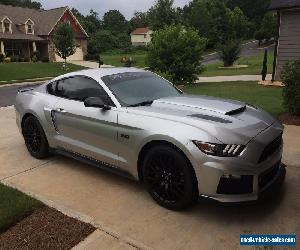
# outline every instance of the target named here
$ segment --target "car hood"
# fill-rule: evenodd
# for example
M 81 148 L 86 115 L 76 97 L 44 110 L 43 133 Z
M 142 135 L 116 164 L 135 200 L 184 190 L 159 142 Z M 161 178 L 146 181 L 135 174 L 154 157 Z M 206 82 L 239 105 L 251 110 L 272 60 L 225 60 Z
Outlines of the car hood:
M 144 115 L 148 115 L 162 118 L 160 119 L 170 120 L 187 124 L 198 128 L 205 131 L 220 141 L 224 143 L 246 144 L 254 137 L 274 123 L 276 121 L 271 115 L 260 109 L 242 102 L 207 96 L 184 95 L 179 96 L 163 98 L 154 101 L 151 106 L 139 107 L 133 108 L 134 112 L 142 113 Z

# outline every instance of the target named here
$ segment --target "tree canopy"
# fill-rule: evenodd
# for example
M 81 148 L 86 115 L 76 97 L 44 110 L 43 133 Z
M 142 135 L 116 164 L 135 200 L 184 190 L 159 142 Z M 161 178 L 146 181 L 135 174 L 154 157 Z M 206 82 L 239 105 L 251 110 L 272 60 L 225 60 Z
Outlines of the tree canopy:
M 0 4 L 7 5 L 17 6 L 31 8 L 37 9 L 41 9 L 42 6 L 40 2 L 28 0 L 0 0 Z
M 56 53 L 62 58 L 66 61 L 67 58 L 75 53 L 76 47 L 74 36 L 74 32 L 72 28 L 71 28 L 69 24 L 64 22 L 65 23 L 60 24 L 56 30 L 54 34 L 54 36 L 53 41 L 56 48 Z

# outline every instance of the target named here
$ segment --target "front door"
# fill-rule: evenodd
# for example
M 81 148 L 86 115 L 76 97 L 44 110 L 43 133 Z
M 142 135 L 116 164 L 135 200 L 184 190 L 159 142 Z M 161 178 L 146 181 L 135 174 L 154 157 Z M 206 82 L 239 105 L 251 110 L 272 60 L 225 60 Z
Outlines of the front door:
M 119 153 L 116 152 L 118 131 L 118 112 L 116 107 L 114 107 L 108 96 L 98 82 L 86 77 L 77 76 L 59 81 L 57 86 L 57 90 L 61 98 L 57 103 L 54 110 L 54 121 L 57 132 L 57 136 L 56 137 L 58 145 L 66 150 L 73 152 L 107 163 L 115 165 Z M 90 107 L 85 107 L 83 100 L 88 97 L 100 97 L 113 108 L 111 110 L 103 111 L 102 109 Z

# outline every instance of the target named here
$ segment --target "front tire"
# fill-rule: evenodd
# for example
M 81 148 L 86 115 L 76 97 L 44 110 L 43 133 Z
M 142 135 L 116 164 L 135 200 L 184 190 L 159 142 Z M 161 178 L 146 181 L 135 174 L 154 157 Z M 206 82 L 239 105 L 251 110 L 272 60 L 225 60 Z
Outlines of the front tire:
M 30 154 L 34 157 L 38 159 L 42 159 L 47 157 L 48 155 L 49 157 L 49 147 L 47 139 L 43 129 L 38 120 L 33 116 L 28 116 L 30 117 L 27 117 L 23 124 L 22 131 L 26 146 Z
M 152 149 L 146 156 L 143 162 L 142 167 L 143 180 L 148 191 L 154 200 L 160 205 L 171 210 L 182 210 L 189 207 L 194 204 L 198 197 L 198 192 L 196 176 L 192 167 L 182 152 L 173 147 L 166 145 L 159 145 Z

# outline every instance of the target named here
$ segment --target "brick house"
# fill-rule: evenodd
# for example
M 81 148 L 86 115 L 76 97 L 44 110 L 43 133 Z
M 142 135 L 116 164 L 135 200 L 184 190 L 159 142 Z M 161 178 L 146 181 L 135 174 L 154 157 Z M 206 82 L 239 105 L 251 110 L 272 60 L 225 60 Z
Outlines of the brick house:
M 276 46 L 274 54 L 274 59 L 272 79 L 275 80 L 280 80 L 281 71 L 283 67 L 286 62 L 300 59 L 300 0 L 272 0 L 269 9 L 273 11 L 277 11 L 278 25 L 276 40 Z
M 30 60 L 31 57 L 34 51 L 38 50 L 42 58 L 48 57 L 50 61 L 63 61 L 55 52 L 55 47 L 53 43 L 53 35 L 58 24 L 62 22 L 67 22 L 73 28 L 76 40 L 76 46 L 77 46 L 75 54 L 68 58 L 68 60 L 83 60 L 84 56 L 87 52 L 87 39 L 88 35 L 68 7 L 64 7 L 47 10 L 40 10 L 4 5 L 0 5 L 0 53 L 4 54 L 8 57 L 13 56 L 18 56 Z
M 147 27 L 145 28 L 138 28 L 133 31 L 132 30 L 131 37 L 131 42 L 133 46 L 144 46 L 148 45 L 151 41 L 151 36 L 153 32 Z

